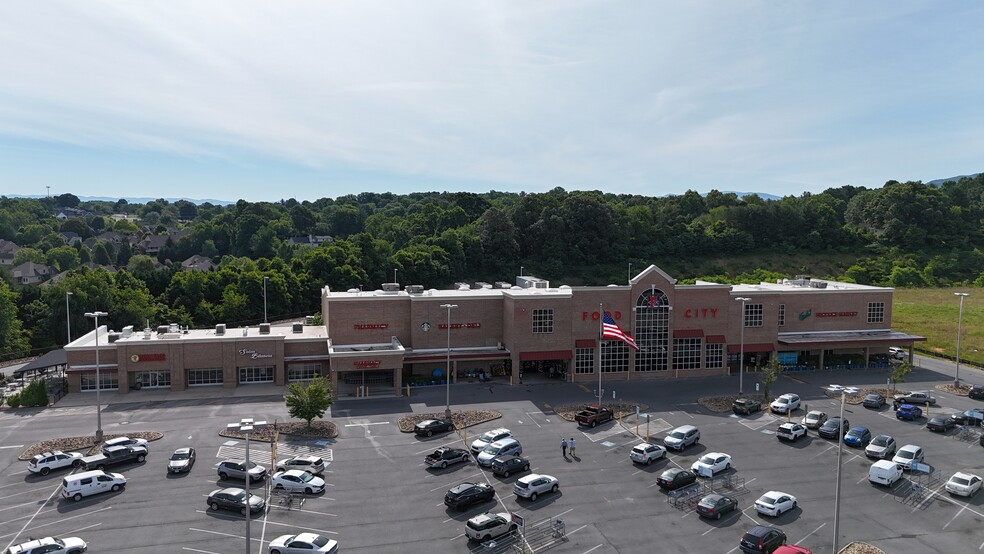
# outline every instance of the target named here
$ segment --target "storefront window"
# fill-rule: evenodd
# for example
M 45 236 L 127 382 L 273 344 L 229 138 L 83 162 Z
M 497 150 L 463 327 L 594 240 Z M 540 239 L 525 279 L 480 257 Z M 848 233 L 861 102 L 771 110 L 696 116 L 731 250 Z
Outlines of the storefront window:
M 723 367 L 724 357 L 723 353 L 724 349 L 724 344 L 706 344 L 706 362 L 707 368 L 718 368 Z
M 274 367 L 239 367 L 239 384 L 274 382 Z
M 188 386 L 215 385 L 221 385 L 223 382 L 223 370 L 220 368 L 203 368 L 199 369 L 188 369 Z
M 132 384 L 139 384 L 141 388 L 169 388 L 171 385 L 171 372 L 168 370 L 164 371 L 148 371 L 136 372 L 132 374 Z
M 118 375 L 116 371 L 101 371 L 99 380 L 101 383 L 100 390 L 118 390 Z M 91 390 L 92 391 L 96 390 L 96 373 L 86 373 L 81 375 L 81 391 Z
M 639 349 L 635 354 L 635 371 L 664 371 L 668 369 L 669 345 L 669 301 L 665 293 L 658 289 L 647 290 L 637 298 L 635 310 L 635 339 Z
M 622 341 L 601 341 L 601 369 L 602 373 L 622 372 L 628 371 L 629 347 Z
M 885 319 L 885 303 L 881 302 L 873 302 L 868 304 L 867 315 L 867 323 L 883 323 Z
M 702 338 L 684 338 L 682 339 L 674 339 L 673 344 L 674 355 L 673 360 L 673 369 L 677 370 L 696 369 L 700 368 L 701 362 L 701 349 Z
M 320 374 L 321 367 L 321 363 L 307 363 L 303 364 L 291 364 L 287 365 L 287 377 L 288 381 L 304 381 L 312 379 Z
M 594 373 L 595 359 L 595 348 L 575 348 L 575 374 L 589 374 Z
M 532 333 L 553 333 L 554 313 L 553 309 L 532 309 Z

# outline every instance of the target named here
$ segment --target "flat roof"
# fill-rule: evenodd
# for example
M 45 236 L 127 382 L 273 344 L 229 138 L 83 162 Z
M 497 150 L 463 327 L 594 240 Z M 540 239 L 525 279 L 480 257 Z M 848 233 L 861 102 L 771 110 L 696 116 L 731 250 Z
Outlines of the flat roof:
M 828 291 L 832 292 L 845 291 L 861 292 L 892 291 L 892 287 L 882 287 L 821 279 L 784 279 L 776 282 L 761 282 L 757 284 L 738 284 L 732 286 L 732 292 L 740 294 L 759 292 L 807 292 L 812 293 Z
M 300 334 L 293 331 L 293 323 L 286 324 L 270 324 L 270 334 L 260 334 L 258 326 L 228 327 L 223 335 L 217 335 L 214 328 L 202 329 L 180 329 L 176 332 L 158 333 L 156 329 L 144 330 L 135 330 L 128 336 L 123 336 L 121 332 L 107 330 L 107 326 L 99 326 L 99 347 L 111 346 L 108 340 L 110 334 L 119 334 L 113 343 L 131 345 L 178 341 L 185 342 L 224 340 L 231 340 L 276 338 L 286 340 L 297 340 L 328 339 L 327 326 L 302 325 Z M 85 349 L 94 348 L 96 344 L 96 329 L 65 346 L 65 350 Z
M 325 288 L 326 294 L 334 300 L 357 299 L 371 298 L 382 299 L 386 298 L 420 300 L 501 298 L 505 296 L 535 297 L 539 296 L 566 297 L 572 296 L 572 287 L 564 285 L 559 287 L 539 288 L 514 286 L 506 288 L 427 289 L 420 293 L 409 294 L 405 289 L 397 291 L 387 291 L 381 290 L 364 291 L 353 289 L 346 291 L 335 291 Z

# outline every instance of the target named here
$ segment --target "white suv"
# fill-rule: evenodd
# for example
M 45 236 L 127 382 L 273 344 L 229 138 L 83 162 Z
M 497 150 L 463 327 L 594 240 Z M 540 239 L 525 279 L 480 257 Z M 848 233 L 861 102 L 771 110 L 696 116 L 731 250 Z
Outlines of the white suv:
M 477 460 L 482 466 L 491 467 L 493 460 L 497 457 L 502 455 L 513 454 L 517 455 L 522 454 L 522 447 L 518 440 L 511 438 L 505 438 L 492 443 L 486 446 L 478 455 Z
M 53 452 L 46 452 L 35 456 L 29 461 L 28 468 L 32 473 L 39 473 L 42 475 L 47 475 L 53 470 L 71 467 L 77 468 L 82 466 L 82 454 L 75 452 L 65 453 L 61 451 L 55 451 Z
M 510 429 L 498 428 L 486 432 L 473 441 L 470 446 L 472 454 L 477 455 L 490 444 L 505 438 L 508 438 L 512 436 Z
M 511 521 L 511 517 L 509 513 L 496 513 L 488 512 L 486 513 L 469 519 L 466 525 L 465 532 L 466 536 L 471 540 L 486 541 L 494 539 L 517 529 L 517 524 Z
M 666 454 L 666 450 L 664 447 L 647 443 L 642 443 L 633 447 L 630 453 L 630 459 L 634 462 L 649 465 L 654 461 L 663 458 Z
M 773 413 L 782 414 L 791 413 L 800 407 L 800 398 L 797 394 L 787 393 L 780 396 L 770 404 L 770 409 Z

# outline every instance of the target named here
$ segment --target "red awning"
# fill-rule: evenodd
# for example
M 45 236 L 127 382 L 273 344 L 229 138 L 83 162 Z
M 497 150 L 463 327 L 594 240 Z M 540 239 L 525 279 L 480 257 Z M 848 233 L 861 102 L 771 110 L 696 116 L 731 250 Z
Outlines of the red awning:
M 705 342 L 709 344 L 722 344 L 726 342 L 726 339 L 724 335 L 707 335 L 705 338 Z
M 534 361 L 557 360 L 569 360 L 573 358 L 572 354 L 570 350 L 559 350 L 555 351 L 527 352 L 520 352 L 520 361 Z
M 575 348 L 594 348 L 596 345 L 596 339 L 576 339 L 575 342 Z
M 700 329 L 681 329 L 673 331 L 673 339 L 684 338 L 700 338 L 704 337 L 704 332 Z
M 744 352 L 770 352 L 775 350 L 774 344 L 770 343 L 746 343 L 744 346 Z M 741 344 L 728 344 L 728 352 L 733 353 L 739 353 L 743 350 Z

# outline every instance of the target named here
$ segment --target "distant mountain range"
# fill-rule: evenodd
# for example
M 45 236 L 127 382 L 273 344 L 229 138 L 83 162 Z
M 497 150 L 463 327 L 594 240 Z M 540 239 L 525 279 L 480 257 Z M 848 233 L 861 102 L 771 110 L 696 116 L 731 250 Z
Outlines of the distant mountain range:
M 942 185 L 943 183 L 951 181 L 958 181 L 965 177 L 969 178 L 973 178 L 981 174 L 979 172 L 974 174 L 966 175 L 962 175 L 954 177 L 934 180 L 927 183 L 926 184 L 932 185 L 938 187 Z

